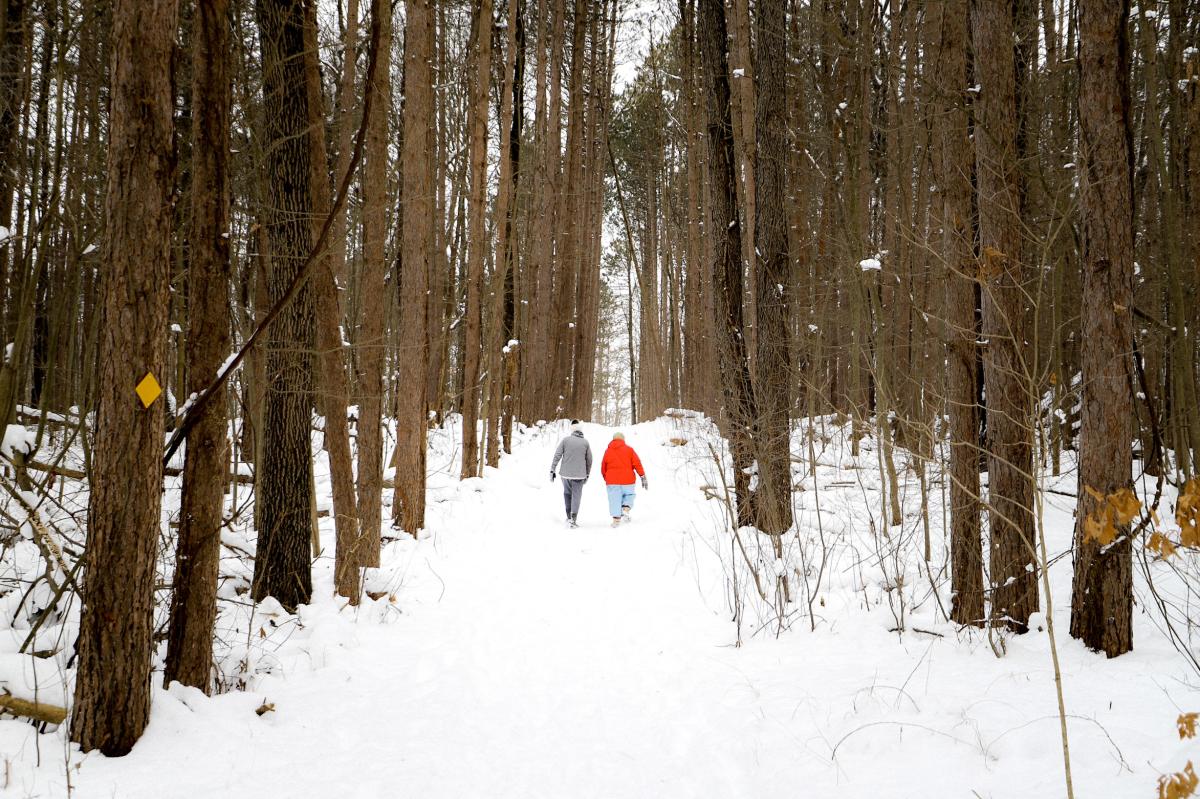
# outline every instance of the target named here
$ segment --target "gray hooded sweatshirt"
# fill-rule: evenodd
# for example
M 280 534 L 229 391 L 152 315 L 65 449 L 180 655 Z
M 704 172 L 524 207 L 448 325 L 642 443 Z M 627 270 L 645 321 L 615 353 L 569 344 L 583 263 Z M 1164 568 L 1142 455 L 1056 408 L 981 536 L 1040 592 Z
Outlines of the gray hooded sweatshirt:
M 551 472 L 557 472 L 563 479 L 585 479 L 589 477 L 592 464 L 592 455 L 590 446 L 581 431 L 576 430 L 562 439 L 555 452 L 551 467 Z M 561 469 L 558 468 L 561 461 Z

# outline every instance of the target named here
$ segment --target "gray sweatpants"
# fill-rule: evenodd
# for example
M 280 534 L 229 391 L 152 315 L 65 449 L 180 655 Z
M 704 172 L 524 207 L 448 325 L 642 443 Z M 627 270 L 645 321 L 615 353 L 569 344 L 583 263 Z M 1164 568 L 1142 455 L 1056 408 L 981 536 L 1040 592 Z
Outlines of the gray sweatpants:
M 565 507 L 565 511 L 568 517 L 575 517 L 578 513 L 584 484 L 586 480 L 580 479 L 561 478 L 563 486 L 563 494 Z

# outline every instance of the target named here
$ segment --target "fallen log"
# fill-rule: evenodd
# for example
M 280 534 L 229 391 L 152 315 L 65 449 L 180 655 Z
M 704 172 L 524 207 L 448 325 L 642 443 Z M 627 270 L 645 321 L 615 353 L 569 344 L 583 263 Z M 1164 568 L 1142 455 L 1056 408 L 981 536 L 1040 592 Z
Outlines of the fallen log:
M 31 460 L 24 463 L 27 468 L 75 480 L 84 480 L 88 476 L 83 471 L 59 465 L 49 464 L 35 460 Z M 227 478 L 242 485 L 251 485 L 255 482 L 252 475 L 230 473 Z M 179 467 L 169 467 L 164 470 L 164 475 L 170 477 L 182 476 L 183 470 Z
M 0 694 L 0 713 L 9 713 L 52 724 L 61 724 L 67 718 L 67 709 L 60 707 L 38 702 L 20 699 L 9 694 Z

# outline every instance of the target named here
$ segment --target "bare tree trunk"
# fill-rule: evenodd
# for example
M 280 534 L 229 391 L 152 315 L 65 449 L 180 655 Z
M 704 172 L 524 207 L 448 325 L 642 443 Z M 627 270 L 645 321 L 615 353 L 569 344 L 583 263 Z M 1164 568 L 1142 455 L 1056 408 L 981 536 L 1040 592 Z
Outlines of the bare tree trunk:
M 165 363 L 174 169 L 172 63 L 178 12 L 177 0 L 114 0 L 113 11 L 108 167 L 103 246 L 102 337 L 98 360 L 100 376 L 88 518 L 88 540 L 83 610 L 77 645 L 78 662 L 70 736 L 85 752 L 98 749 L 108 757 L 129 753 L 149 720 L 156 554 L 159 539 L 164 421 L 161 404 L 144 407 L 134 389 L 147 374 L 161 373 Z
M 21 102 L 21 88 L 24 82 L 26 27 L 27 0 L 6 0 L 0 3 L 0 227 L 12 228 L 12 197 L 15 181 L 18 126 Z M 10 247 L 0 247 L 0 333 L 8 336 L 8 295 L 14 267 Z M 1 421 L 8 422 L 10 418 L 6 417 Z
M 586 98 L 583 89 L 586 34 L 590 3 L 573 0 L 572 45 L 568 86 L 566 164 L 560 196 L 563 214 L 562 223 L 556 226 L 561 235 L 557 236 L 554 305 L 554 336 L 556 343 L 551 359 L 551 393 L 555 400 L 557 415 L 574 415 L 571 383 L 576 355 L 575 351 L 576 337 L 574 333 L 579 321 L 579 310 L 577 304 L 578 284 L 580 280 L 583 216 L 586 205 L 583 175 L 585 149 L 582 139 Z
M 517 51 L 513 87 L 513 105 L 509 155 L 512 165 L 512 202 L 516 205 L 521 175 L 522 133 L 524 122 L 524 78 L 526 58 L 526 40 L 524 18 L 518 5 L 516 40 Z M 501 403 L 501 427 L 503 450 L 511 454 L 513 432 L 517 407 L 515 394 L 519 384 L 519 371 L 524 347 L 518 344 L 516 349 L 508 349 L 504 357 L 504 386 Z M 508 226 L 509 234 L 508 254 L 509 264 L 504 283 L 503 322 L 506 333 L 503 340 L 510 341 L 518 329 L 517 299 L 518 295 L 517 280 L 520 262 L 517 238 L 516 214 L 515 209 L 509 213 Z
M 611 88 L 616 27 L 615 10 L 607 11 L 603 8 L 592 17 L 592 76 L 588 92 L 590 96 L 586 137 L 587 157 L 584 164 L 585 201 L 583 205 L 585 237 L 581 243 L 580 272 L 577 296 L 578 317 L 575 332 L 575 373 L 572 416 L 591 419 L 594 395 L 600 320 L 601 262 L 605 169 L 611 101 Z
M 636 261 L 640 316 L 638 338 L 638 401 L 637 418 L 644 420 L 656 419 L 666 408 L 666 396 L 665 365 L 659 309 L 659 167 L 657 150 L 662 146 L 656 142 L 645 158 L 646 174 L 643 180 L 646 201 L 645 226 L 641 239 L 643 253 L 640 262 Z
M 756 83 L 757 77 L 752 56 L 750 0 L 733 0 L 728 4 L 727 13 L 732 12 L 733 23 L 730 32 L 728 56 L 732 58 L 732 66 L 728 68 L 732 77 L 731 96 L 732 130 L 736 163 L 735 172 L 742 216 L 741 257 L 746 277 L 742 301 L 745 318 L 744 328 L 751 380 L 757 379 L 758 333 L 757 302 L 758 259 L 756 253 L 757 186 Z
M 984 602 L 979 467 L 979 420 L 975 385 L 976 343 L 974 283 L 975 270 L 972 243 L 972 164 L 966 104 L 968 9 L 956 0 L 941 0 L 932 6 L 935 34 L 933 71 L 935 167 L 942 200 L 940 211 L 941 236 L 940 249 L 944 272 L 943 326 L 945 331 L 947 404 L 950 418 L 950 482 L 952 619 L 960 624 L 982 625 L 985 618 Z
M 342 72 L 338 94 L 335 121 L 337 140 L 336 166 L 334 171 L 335 179 L 339 181 L 349 167 L 353 146 L 356 87 L 359 0 L 347 0 L 344 37 Z M 339 289 L 345 289 L 348 233 L 349 202 L 341 207 L 334 221 L 330 234 L 330 269 Z
M 983 303 L 984 374 L 987 394 L 989 491 L 988 496 L 992 555 L 993 617 L 1019 633 L 1026 631 L 1029 615 L 1038 609 L 1038 598 L 1033 514 L 1032 441 L 1029 366 L 1023 354 L 1030 334 L 1026 321 L 1022 232 L 1022 181 L 1018 159 L 1018 105 L 1012 0 L 973 0 L 971 8 L 976 80 L 984 88 L 976 102 L 977 122 L 974 135 L 979 213 L 980 269 Z
M 462 415 L 463 419 L 461 476 L 465 479 L 479 474 L 479 459 L 480 357 L 482 353 L 481 287 L 483 282 L 485 253 L 491 243 L 485 229 L 487 154 L 487 133 L 492 43 L 492 0 L 478 0 L 475 25 L 475 76 L 469 113 L 470 149 L 470 183 L 468 201 L 468 263 L 467 267 Z
M 388 194 L 388 130 L 391 113 L 391 72 L 392 16 L 390 3 L 383 0 L 372 0 L 372 18 L 379 20 L 380 34 L 375 84 L 371 89 L 373 108 L 368 124 L 366 159 L 363 183 L 364 202 L 363 223 L 363 263 L 360 287 L 361 313 L 358 340 L 358 397 L 359 417 L 357 429 L 358 459 L 357 487 L 360 540 L 357 550 L 361 566 L 378 567 L 380 559 L 383 449 L 383 405 L 386 313 L 388 296 L 386 282 L 388 269 L 386 261 L 387 222 L 390 205 Z
M 317 406 L 324 417 L 323 440 L 328 457 L 336 540 L 334 581 L 336 592 L 356 604 L 361 593 L 357 559 L 355 553 L 359 539 L 357 510 L 347 416 L 349 385 L 334 264 L 327 253 L 322 253 L 311 283 L 316 312 L 317 362 L 320 378 Z M 327 168 L 324 112 L 317 46 L 317 23 L 315 6 L 309 5 L 306 11 L 305 79 L 308 90 L 308 139 L 311 150 L 313 218 L 313 237 L 315 241 L 332 208 L 331 185 Z
M 790 443 L 790 384 L 792 376 L 789 342 L 789 276 L 792 268 L 788 244 L 788 187 L 786 173 L 788 152 L 787 109 L 795 99 L 788 98 L 786 0 L 758 0 L 755 10 L 755 27 L 757 34 L 757 105 L 755 125 L 758 141 L 755 163 L 755 183 L 759 201 L 756 206 L 757 281 L 756 285 L 757 329 L 754 339 L 758 354 L 755 393 L 759 412 L 754 433 L 759 472 L 759 486 L 755 503 L 759 529 L 777 536 L 792 526 L 792 496 Z
M 257 602 L 270 595 L 290 609 L 311 599 L 312 486 L 310 429 L 312 412 L 314 321 L 312 291 L 305 286 L 272 323 L 267 341 L 266 378 L 257 505 L 259 535 L 252 594 Z M 263 54 L 264 135 L 269 182 L 268 237 L 270 244 L 268 291 L 272 306 L 284 296 L 312 248 L 313 188 L 312 149 L 308 134 L 311 121 L 305 59 L 307 18 L 305 0 L 255 0 Z
M 406 0 L 405 85 L 402 197 L 405 219 L 402 232 L 401 315 L 406 345 L 399 354 L 398 383 L 396 473 L 392 513 L 397 526 L 415 535 L 424 527 L 426 467 L 426 393 L 414 388 L 425 385 L 429 358 L 426 337 L 429 310 L 426 298 L 434 235 L 433 130 L 431 122 L 434 110 L 431 67 L 434 41 L 433 0 Z
M 707 257 L 705 244 L 706 236 L 703 169 L 703 153 L 706 145 L 702 138 L 694 12 L 694 0 L 680 0 L 681 35 L 683 39 L 683 61 L 686 72 L 683 89 L 687 135 L 687 215 L 688 229 L 686 253 L 687 273 L 685 279 L 684 324 L 684 371 L 688 378 L 685 382 L 684 402 L 689 407 L 715 416 L 716 408 L 712 406 L 710 386 L 718 381 L 714 372 L 711 354 L 713 320 L 708 311 L 708 299 L 711 295 L 711 266 Z
M 731 448 L 739 527 L 752 525 L 754 518 L 749 472 L 753 457 L 750 426 L 757 415 L 750 378 L 742 314 L 743 286 L 741 256 L 741 229 L 736 206 L 736 184 L 727 60 L 725 11 L 721 0 L 701 0 L 699 11 L 699 37 L 705 74 L 711 191 L 710 226 L 714 240 L 715 297 L 717 324 L 720 328 L 717 345 L 724 398 L 726 425 Z
M 539 64 L 536 84 L 537 98 L 535 117 L 537 156 L 533 178 L 534 208 L 529 270 L 532 290 L 529 311 L 526 315 L 527 341 L 522 347 L 521 416 L 530 421 L 545 418 L 554 412 L 556 397 L 551 396 L 550 369 L 555 349 L 552 339 L 554 316 L 552 312 L 554 267 L 553 248 L 559 195 L 561 146 L 561 73 L 565 15 L 565 0 L 542 0 L 543 11 L 538 40 Z M 544 96 L 548 82 L 550 87 L 549 100 Z
M 193 30 L 192 73 L 192 216 L 190 229 L 189 302 L 186 393 L 199 395 L 218 372 L 229 349 L 231 318 L 228 287 L 231 279 L 229 251 L 229 140 L 231 101 L 229 74 L 229 0 L 203 0 L 197 3 Z M 228 455 L 226 400 L 223 396 L 210 403 L 188 436 L 164 683 L 176 681 L 208 691 L 212 685 L 212 655 L 223 504 Z
M 1110 518 L 1112 511 L 1092 495 L 1093 491 L 1106 498 L 1131 489 L 1133 400 L 1132 395 L 1133 201 L 1128 24 L 1129 0 L 1085 0 L 1080 7 L 1080 76 L 1079 103 L 1081 163 L 1080 204 L 1083 238 L 1083 276 L 1082 387 L 1079 482 L 1071 635 L 1112 658 L 1132 650 L 1132 557 L 1129 524 Z M 1095 525 L 1101 526 L 1100 536 L 1088 532 Z M 1117 539 L 1104 540 L 1110 531 Z
M 498 124 L 500 129 L 500 173 L 494 212 L 494 225 L 497 235 L 493 273 L 493 304 L 491 318 L 495 333 L 490 340 L 488 354 L 489 393 L 488 434 L 486 446 L 486 463 L 495 468 L 499 463 L 502 429 L 505 425 L 505 410 L 512 405 L 508 393 L 513 389 L 507 378 L 510 364 L 517 357 L 508 344 L 514 333 L 511 315 L 514 271 L 513 216 L 512 208 L 520 146 L 520 109 L 516 107 L 515 92 L 520 91 L 517 78 L 522 76 L 517 63 L 523 60 L 523 53 L 518 55 L 518 48 L 524 48 L 519 36 L 521 21 L 519 0 L 508 0 L 506 34 L 505 67 Z
M 447 122 L 451 100 L 443 94 L 443 102 L 431 99 L 429 149 L 431 185 L 431 247 L 427 267 L 426 360 L 426 409 L 428 421 L 436 426 L 442 423 L 445 411 L 458 411 L 460 396 L 455 374 L 449 374 L 451 346 L 460 349 L 462 326 L 450 328 L 457 312 L 457 292 L 460 281 L 456 253 L 447 253 L 448 248 L 456 248 L 459 242 L 457 226 L 460 219 L 462 179 L 450 162 L 449 155 L 453 146 Z M 446 10 L 444 3 L 430 2 L 432 32 L 430 42 L 431 83 L 447 73 Z M 454 193 L 447 199 L 448 182 Z M 465 163 L 459 168 L 465 172 Z
M 492 325 L 496 331 L 487 357 L 491 399 L 488 405 L 487 464 L 496 467 L 500 462 L 500 443 L 508 443 L 511 433 L 511 391 L 516 388 L 509 377 L 516 364 L 516 354 L 509 343 L 514 335 L 514 279 L 516 272 L 516 248 L 514 230 L 514 201 L 521 154 L 521 87 L 524 76 L 524 35 L 520 0 L 508 0 L 508 23 L 505 27 L 504 82 L 500 96 L 500 176 L 494 215 L 496 227 L 496 264 L 493 269 Z

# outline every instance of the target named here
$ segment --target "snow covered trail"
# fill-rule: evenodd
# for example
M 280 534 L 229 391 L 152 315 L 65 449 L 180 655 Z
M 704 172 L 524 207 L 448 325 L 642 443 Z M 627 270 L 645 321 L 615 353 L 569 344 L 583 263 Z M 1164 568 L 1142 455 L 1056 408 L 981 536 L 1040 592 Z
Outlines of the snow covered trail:
M 406 582 L 397 592 L 401 611 L 386 624 L 357 624 L 349 642 L 338 636 L 318 654 L 321 668 L 262 679 L 252 697 L 233 694 L 207 700 L 179 688 L 157 695 L 153 724 L 133 754 L 122 761 L 93 758 L 83 767 L 78 796 L 424 796 L 428 797 L 749 796 L 768 786 L 769 765 L 755 762 L 753 741 L 733 733 L 741 724 L 757 691 L 732 654 L 732 627 L 725 613 L 706 605 L 684 547 L 690 546 L 694 502 L 683 500 L 675 469 L 653 426 L 629 433 L 647 468 L 651 488 L 638 491 L 633 524 L 611 529 L 598 465 L 612 430 L 585 425 L 596 458 L 575 531 L 564 527 L 560 484 L 549 480 L 549 459 L 559 433 L 550 433 L 520 449 L 486 480 L 473 481 L 432 503 L 432 538 L 401 548 Z M 248 711 L 263 700 L 276 708 L 260 719 Z M 323 612 L 305 623 L 318 628 L 330 625 Z M 170 772 L 175 788 L 150 778 Z
M 613 430 L 585 424 L 597 463 L 585 493 L 578 531 L 564 527 L 560 484 L 549 481 L 549 462 L 562 427 L 525 434 L 515 452 L 483 480 L 453 480 L 453 451 L 434 457 L 428 535 L 389 544 L 377 583 L 392 594 L 354 610 L 331 598 L 330 560 L 316 564 L 318 599 L 296 618 L 263 607 L 242 634 L 258 647 L 246 660 L 247 690 L 208 698 L 179 686 L 157 692 L 148 733 L 127 758 L 111 759 L 65 750 L 58 735 L 34 736 L 0 724 L 0 750 L 12 744 L 19 762 L 32 763 L 34 746 L 42 745 L 42 766 L 10 784 L 14 796 L 65 796 L 67 775 L 80 799 L 162 797 L 522 797 L 1055 797 L 1063 795 L 1053 684 L 1044 633 L 1011 640 L 1007 658 L 995 659 L 984 641 L 924 618 L 915 621 L 935 634 L 894 635 L 887 610 L 854 608 L 872 586 L 829 591 L 827 617 L 813 634 L 804 622 L 780 638 L 744 631 L 745 645 L 736 648 L 721 562 L 710 548 L 719 509 L 703 499 L 698 450 L 667 446 L 672 423 L 661 421 L 624 430 L 646 465 L 651 488 L 638 494 L 633 524 L 610 529 L 598 463 Z M 1112 664 L 1062 639 L 1078 797 L 1152 796 L 1158 766 L 1174 765 L 1174 717 L 1182 709 L 1200 709 L 1199 694 L 1180 680 L 1173 653 L 1143 637 L 1144 646 Z

